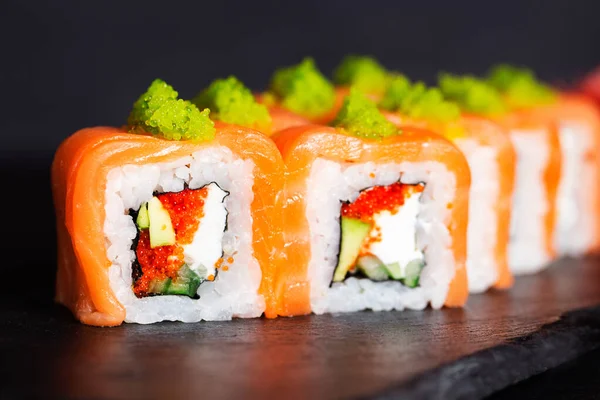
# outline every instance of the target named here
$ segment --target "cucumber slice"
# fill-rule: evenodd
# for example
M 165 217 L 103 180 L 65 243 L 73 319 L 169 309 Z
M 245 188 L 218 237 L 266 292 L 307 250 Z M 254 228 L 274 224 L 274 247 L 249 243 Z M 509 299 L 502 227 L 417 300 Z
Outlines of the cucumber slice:
M 191 297 L 195 296 L 198 288 L 202 281 L 200 277 L 185 264 L 183 264 L 179 271 L 176 279 L 167 278 L 160 280 L 155 279 L 150 283 L 148 293 L 164 295 L 183 295 Z
M 407 264 L 406 269 L 406 276 L 403 281 L 404 285 L 410 288 L 417 287 L 419 284 L 419 280 L 421 272 L 424 266 L 424 261 L 420 259 L 414 259 Z
M 150 223 L 149 219 L 147 203 L 144 203 L 140 208 L 137 216 L 136 223 L 139 229 L 145 229 L 149 228 L 149 223 Z
M 187 264 L 183 264 L 178 273 L 178 277 L 173 281 L 171 283 L 163 294 L 172 295 L 185 295 L 191 297 L 195 296 L 198 288 L 202 282 L 202 280 L 194 271 L 189 268 Z
M 404 276 L 401 265 L 397 262 L 393 263 L 384 265 L 385 268 L 390 278 L 394 280 L 399 280 L 403 278 L 404 278 Z
M 371 224 L 362 221 L 357 219 L 342 217 L 341 220 L 341 241 L 340 252 L 337 266 L 334 273 L 333 280 L 335 282 L 340 282 L 344 280 L 348 272 L 355 263 L 360 251 L 363 242 L 371 230 Z
M 189 282 L 182 282 L 175 280 L 163 294 L 168 295 L 184 295 L 190 297 L 194 297 L 196 293 L 197 285 L 194 289 L 194 285 Z M 199 282 L 198 285 L 199 287 Z
M 376 281 L 380 281 L 387 280 L 389 277 L 385 266 L 381 260 L 377 257 L 373 255 L 365 255 L 358 258 L 357 263 L 358 268 L 370 279 Z

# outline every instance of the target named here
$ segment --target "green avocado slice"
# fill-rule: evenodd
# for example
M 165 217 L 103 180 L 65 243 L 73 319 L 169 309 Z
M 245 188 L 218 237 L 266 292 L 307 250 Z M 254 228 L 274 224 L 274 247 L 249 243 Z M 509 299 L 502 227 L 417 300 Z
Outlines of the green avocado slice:
M 165 209 L 160 201 L 157 197 L 153 197 L 148 203 L 149 230 L 150 242 L 151 248 L 162 246 L 172 245 L 176 243 L 176 237 L 168 211 Z

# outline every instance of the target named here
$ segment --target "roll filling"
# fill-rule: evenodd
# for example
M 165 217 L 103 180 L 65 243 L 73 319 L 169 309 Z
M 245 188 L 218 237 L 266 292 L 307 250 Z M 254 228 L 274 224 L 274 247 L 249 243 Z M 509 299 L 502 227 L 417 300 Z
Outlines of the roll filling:
M 132 267 L 133 289 L 137 297 L 144 297 L 150 295 L 185 295 L 194 298 L 201 283 L 207 280 L 213 281 L 217 273 L 217 267 L 223 254 L 222 245 L 223 234 L 226 227 L 227 212 L 223 201 L 228 194 L 215 183 L 211 183 L 199 189 L 186 188 L 179 192 L 157 194 L 149 201 L 143 204 L 135 214 L 136 225 L 138 234 L 133 246 L 136 257 Z
M 408 185 L 397 182 L 390 185 L 370 187 L 362 191 L 354 201 L 342 202 L 340 223 L 341 229 L 340 253 L 332 282 L 341 282 L 349 276 L 364 277 L 375 281 L 396 280 L 409 287 L 418 287 L 420 273 L 424 265 L 424 254 L 416 246 L 416 229 L 417 217 L 420 207 L 420 198 L 425 185 Z

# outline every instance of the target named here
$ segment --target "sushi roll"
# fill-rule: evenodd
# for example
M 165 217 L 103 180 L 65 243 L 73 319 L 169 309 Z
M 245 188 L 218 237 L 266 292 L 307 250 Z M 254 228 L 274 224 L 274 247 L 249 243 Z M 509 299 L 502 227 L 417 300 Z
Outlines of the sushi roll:
M 465 261 L 470 173 L 466 160 L 460 151 L 448 140 L 425 129 L 413 128 L 399 129 L 381 114 L 374 103 L 357 90 L 351 90 L 332 127 L 317 125 L 291 128 L 278 133 L 272 137 L 282 154 L 287 170 L 284 211 L 286 258 L 293 268 L 281 269 L 276 285 L 279 300 L 278 314 L 290 316 L 309 313 L 348 312 L 366 309 L 381 310 L 423 309 L 429 304 L 434 308 L 463 305 L 468 295 Z
M 515 150 L 516 156 L 515 185 L 513 196 L 510 230 L 510 239 L 508 249 L 509 265 L 513 274 L 528 274 L 540 271 L 556 258 L 554 242 L 555 223 L 557 211 L 557 196 L 561 170 L 561 154 L 557 123 L 544 117 L 537 111 L 542 107 L 526 107 L 518 106 L 509 99 L 509 93 L 487 78 L 484 83 L 499 91 L 508 111 L 495 118 L 507 131 Z
M 189 102 L 179 99 L 177 92 L 163 81 L 156 80 L 134 104 L 126 129 L 105 127 L 83 129 L 66 139 L 57 150 L 52 167 L 52 184 L 58 229 L 58 261 L 56 300 L 71 309 L 77 319 L 86 324 L 101 326 L 115 326 L 123 322 L 150 323 L 165 320 L 189 322 L 204 320 L 226 320 L 235 317 L 257 317 L 275 304 L 272 283 L 280 260 L 274 250 L 282 247 L 281 212 L 277 198 L 283 187 L 284 166 L 277 148 L 264 134 L 248 128 L 211 121 L 208 108 L 202 111 Z
M 506 65 L 496 66 L 490 73 L 489 81 L 505 94 L 506 101 L 513 109 L 526 111 L 540 121 L 555 125 L 558 131 L 560 156 L 562 161 L 557 191 L 554 232 L 552 238 L 554 250 L 558 256 L 580 256 L 597 248 L 599 239 L 598 222 L 600 218 L 598 182 L 599 165 L 598 152 L 600 148 L 600 116 L 591 101 L 580 95 L 560 92 L 538 81 L 531 71 Z
M 557 92 L 555 109 L 548 118 L 558 118 L 561 151 L 563 163 L 557 197 L 557 211 L 554 244 L 558 255 L 577 257 L 597 251 L 600 247 L 600 113 L 592 101 L 579 93 Z
M 470 293 L 481 293 L 493 286 L 500 288 L 506 288 L 512 286 L 513 278 L 508 265 L 506 251 L 509 238 L 509 227 L 511 200 L 514 182 L 514 150 L 506 133 L 501 126 L 488 119 L 475 115 L 461 114 L 461 110 L 456 103 L 446 100 L 439 88 L 427 88 L 422 82 L 412 83 L 402 76 L 396 76 L 391 82 L 385 95 L 379 103 L 380 107 L 387 111 L 388 118 L 399 126 L 423 126 L 447 137 L 462 151 L 468 161 L 471 173 L 471 183 L 469 205 L 469 218 L 467 238 L 467 270 Z
M 471 76 L 460 77 L 442 73 L 438 80 L 439 87 L 445 98 L 454 102 L 459 106 L 463 114 L 462 119 L 468 134 L 471 138 L 480 142 L 482 151 L 493 151 L 496 167 L 496 178 L 485 186 L 491 191 L 497 193 L 495 209 L 497 214 L 496 230 L 497 234 L 496 243 L 496 264 L 498 268 L 498 278 L 493 287 L 500 288 L 509 288 L 514 281 L 508 261 L 508 245 L 510 241 L 510 223 L 516 173 L 516 153 L 507 130 L 494 120 L 508 111 L 499 93 L 484 81 Z M 480 174 L 481 170 L 477 165 L 476 157 L 471 153 L 470 162 L 474 182 L 478 180 L 480 185 L 486 185 L 485 176 Z M 468 140 L 459 140 L 459 146 L 468 153 Z M 478 213 L 474 207 L 470 211 L 471 218 L 477 218 Z M 480 245 L 474 237 L 472 246 Z M 474 192 L 472 194 L 472 204 L 476 201 Z

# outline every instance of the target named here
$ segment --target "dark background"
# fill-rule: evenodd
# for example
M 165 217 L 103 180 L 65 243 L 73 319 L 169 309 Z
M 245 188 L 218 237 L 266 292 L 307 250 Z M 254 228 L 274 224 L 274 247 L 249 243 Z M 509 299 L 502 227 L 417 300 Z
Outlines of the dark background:
M 0 204 L 4 217 L 0 219 L 5 256 L 2 265 L 7 281 L 22 282 L 0 291 L 0 304 L 23 299 L 47 301 L 51 297 L 54 274 L 55 237 L 49 178 L 49 168 L 55 148 L 66 136 L 83 127 L 95 125 L 118 125 L 124 122 L 132 103 L 154 78 L 161 77 L 178 89 L 183 97 L 192 96 L 214 78 L 235 74 L 254 89 L 264 88 L 274 67 L 295 63 L 307 55 L 313 56 L 328 75 L 345 53 L 374 54 L 389 68 L 401 70 L 416 79 L 432 80 L 438 71 L 483 73 L 493 63 L 505 61 L 528 65 L 549 81 L 562 84 L 572 82 L 600 62 L 600 0 L 558 1 L 480 1 L 328 1 L 306 0 L 292 2 L 232 1 L 44 1 L 2 0 L 0 8 L 0 118 L 2 141 L 0 148 L 0 177 L 5 184 Z

